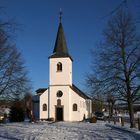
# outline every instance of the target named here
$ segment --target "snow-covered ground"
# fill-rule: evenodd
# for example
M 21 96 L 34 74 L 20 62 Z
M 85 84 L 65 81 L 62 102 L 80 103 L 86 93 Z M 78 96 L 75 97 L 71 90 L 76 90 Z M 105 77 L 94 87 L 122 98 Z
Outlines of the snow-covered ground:
M 123 131 L 124 130 L 113 128 L 115 127 L 110 126 L 104 122 L 98 121 L 98 122 L 94 124 L 82 122 L 77 122 L 73 123 L 69 122 L 57 122 L 53 123 L 47 122 L 30 123 L 26 122 L 22 123 L 14 123 L 0 124 L 0 140 L 140 140 L 140 135 L 139 133 Z

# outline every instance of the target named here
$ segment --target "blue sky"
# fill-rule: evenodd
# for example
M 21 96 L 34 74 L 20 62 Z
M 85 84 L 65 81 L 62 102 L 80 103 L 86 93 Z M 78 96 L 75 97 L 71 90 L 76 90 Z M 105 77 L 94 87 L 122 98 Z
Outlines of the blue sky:
M 0 0 L 0 6 L 4 8 L 1 13 L 6 19 L 14 19 L 19 25 L 20 30 L 16 34 L 14 41 L 21 52 L 24 59 L 26 67 L 29 73 L 29 76 L 32 82 L 33 87 L 33 91 L 39 88 L 44 87 L 48 87 L 49 71 L 48 58 L 52 53 L 54 47 L 59 20 L 58 18 L 59 10 L 61 7 L 63 12 L 62 22 L 64 29 L 66 39 L 70 54 L 74 60 L 73 65 L 73 83 L 82 89 L 85 89 L 85 78 L 86 74 L 90 71 L 90 67 L 92 59 L 90 55 L 90 49 L 96 49 L 96 44 L 103 39 L 102 33 L 107 21 L 109 17 L 109 13 L 119 5 L 122 0 Z M 134 13 L 135 17 L 140 17 L 140 0 L 128 0 L 127 7 L 126 7 Z

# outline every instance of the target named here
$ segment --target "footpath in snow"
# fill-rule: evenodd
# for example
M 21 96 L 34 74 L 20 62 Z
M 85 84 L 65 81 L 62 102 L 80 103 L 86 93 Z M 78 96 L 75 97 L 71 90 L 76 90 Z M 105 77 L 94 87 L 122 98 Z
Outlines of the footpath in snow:
M 0 140 L 140 140 L 140 134 L 137 132 L 125 131 L 122 129 L 113 127 L 112 124 L 109 124 L 105 122 L 98 121 L 97 123 L 75 122 L 76 123 L 66 122 L 54 122 L 56 123 L 46 122 L 30 123 L 26 122 L 22 123 L 14 123 L 0 124 Z

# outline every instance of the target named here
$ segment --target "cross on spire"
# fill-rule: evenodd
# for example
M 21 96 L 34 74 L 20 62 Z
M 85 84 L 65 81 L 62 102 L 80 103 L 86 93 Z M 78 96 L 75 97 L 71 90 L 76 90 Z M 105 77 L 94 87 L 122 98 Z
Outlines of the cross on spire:
M 59 20 L 61 24 L 62 17 L 62 13 L 63 15 L 62 10 L 60 7 L 59 16 Z

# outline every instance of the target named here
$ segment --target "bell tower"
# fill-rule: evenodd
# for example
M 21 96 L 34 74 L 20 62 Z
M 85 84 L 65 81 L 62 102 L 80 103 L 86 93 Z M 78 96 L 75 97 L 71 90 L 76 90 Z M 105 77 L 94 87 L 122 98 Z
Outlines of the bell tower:
M 49 58 L 49 85 L 52 86 L 63 86 L 67 85 L 72 86 L 72 61 L 73 61 L 70 55 L 69 54 L 66 41 L 62 24 L 61 20 L 62 18 L 62 12 L 60 11 L 59 21 L 58 32 L 57 30 L 57 35 L 54 48 L 53 53 Z

